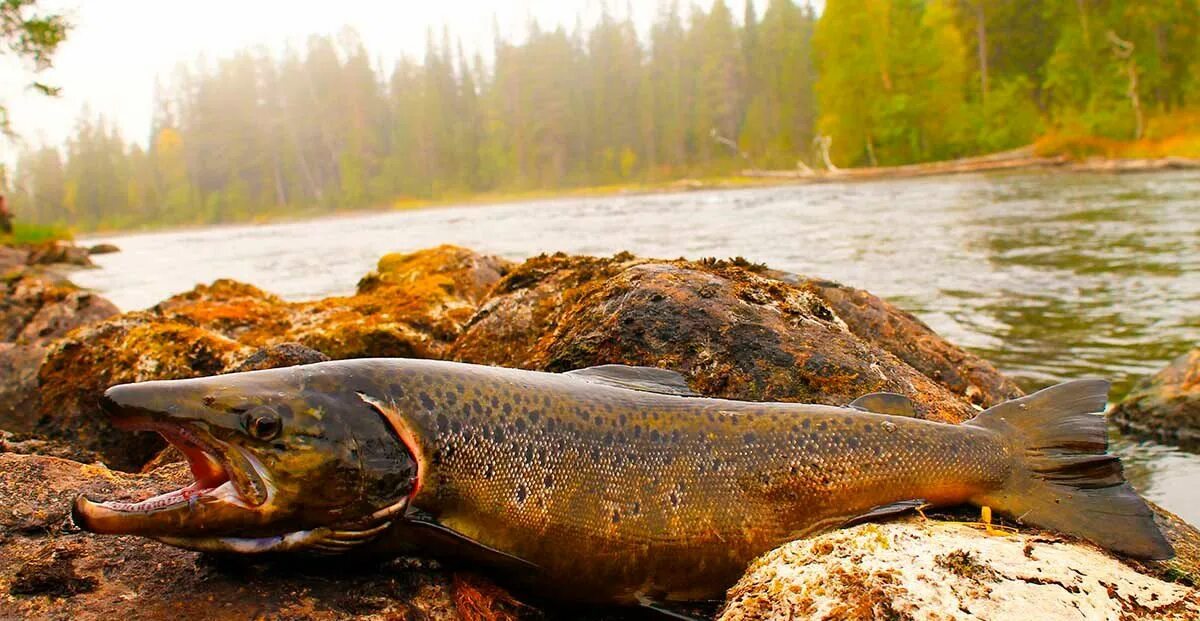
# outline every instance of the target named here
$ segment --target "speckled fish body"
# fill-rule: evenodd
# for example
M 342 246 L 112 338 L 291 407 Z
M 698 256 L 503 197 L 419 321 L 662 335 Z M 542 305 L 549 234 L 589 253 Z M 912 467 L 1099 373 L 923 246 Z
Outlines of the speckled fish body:
M 1011 459 L 1002 439 L 984 429 L 815 405 L 745 402 L 666 395 L 594 384 L 566 375 L 436 362 L 360 362 L 364 373 L 387 379 L 376 391 L 405 430 L 419 463 L 420 485 L 411 502 L 445 525 L 477 541 L 539 566 L 535 579 L 557 584 L 574 598 L 633 602 L 640 597 L 667 600 L 692 600 L 719 597 L 755 557 L 784 542 L 837 525 L 872 508 L 901 500 L 919 498 L 937 504 L 955 504 L 1000 485 L 1009 474 Z
M 420 547 L 428 554 L 461 558 L 505 581 L 532 587 L 541 595 L 573 600 L 634 603 L 717 599 L 754 558 L 787 541 L 912 503 L 985 505 L 1032 524 L 1088 538 L 1115 551 L 1150 559 L 1172 555 L 1145 504 L 1124 480 L 1118 459 L 1107 454 L 1103 416 L 1108 383 L 1094 380 L 1072 381 L 989 409 L 965 424 L 954 425 L 822 405 L 744 402 L 688 396 L 682 376 L 664 370 L 614 366 L 556 374 L 435 361 L 372 358 L 195 379 L 116 386 L 106 393 L 102 404 L 124 428 L 160 431 L 187 456 L 197 483 L 138 503 L 75 500 L 75 522 L 92 532 L 142 535 L 189 549 L 242 553 L 307 551 L 397 553 Z M 874 394 L 864 401 L 883 410 L 891 398 Z

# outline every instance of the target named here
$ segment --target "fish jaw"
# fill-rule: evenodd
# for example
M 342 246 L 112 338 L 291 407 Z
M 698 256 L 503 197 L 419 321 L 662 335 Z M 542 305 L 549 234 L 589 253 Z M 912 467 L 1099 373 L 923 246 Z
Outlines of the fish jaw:
M 150 536 L 204 534 L 262 523 L 264 514 L 269 513 L 274 490 L 269 475 L 254 457 L 234 445 L 217 440 L 198 425 L 180 421 L 163 420 L 140 413 L 121 403 L 120 396 L 111 389 L 100 402 L 115 426 L 129 431 L 155 431 L 185 456 L 194 479 L 190 485 L 136 502 L 95 501 L 82 495 L 76 498 L 72 508 L 73 521 L 80 527 L 93 533 Z

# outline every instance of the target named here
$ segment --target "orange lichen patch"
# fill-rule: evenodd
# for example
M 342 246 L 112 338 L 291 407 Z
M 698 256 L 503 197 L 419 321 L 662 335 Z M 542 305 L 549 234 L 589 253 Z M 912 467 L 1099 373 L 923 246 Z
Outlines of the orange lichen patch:
M 975 413 L 967 400 L 891 353 L 906 347 L 855 333 L 828 303 L 810 288 L 786 282 L 764 268 L 745 261 L 644 261 L 625 254 L 608 259 L 559 255 L 537 257 L 513 269 L 499 284 L 452 348 L 451 356 L 462 361 L 554 371 L 611 363 L 666 367 L 684 373 L 693 389 L 705 395 L 748 400 L 794 401 L 843 405 L 863 394 L 878 391 L 900 392 L 913 399 L 921 416 L 935 420 L 960 421 Z M 896 331 L 897 339 L 915 338 L 916 330 Z
M 408 287 L 422 281 L 430 281 L 424 286 L 437 285 L 447 293 L 456 295 L 477 304 L 491 288 L 511 267 L 511 263 L 497 257 L 480 255 L 468 249 L 450 245 L 443 245 L 411 253 L 393 253 L 386 255 L 379 260 L 376 271 L 363 278 L 358 285 L 358 294 L 369 293 L 387 285 Z

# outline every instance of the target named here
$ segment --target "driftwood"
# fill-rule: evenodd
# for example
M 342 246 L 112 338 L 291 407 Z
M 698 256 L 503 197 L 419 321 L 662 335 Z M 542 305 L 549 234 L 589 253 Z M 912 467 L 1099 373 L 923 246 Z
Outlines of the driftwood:
M 817 171 L 811 169 L 779 170 L 748 169 L 741 172 L 746 177 L 800 180 L 814 182 L 898 178 L 985 172 L 989 171 L 1058 168 L 1075 172 L 1095 171 L 1100 172 L 1134 172 L 1176 169 L 1200 169 L 1200 159 L 1177 157 L 1146 159 L 1119 159 L 1097 158 L 1075 161 L 1064 155 L 1045 157 L 1036 155 L 1031 146 L 1018 149 L 980 156 L 944 161 L 896 166 L 868 167 Z

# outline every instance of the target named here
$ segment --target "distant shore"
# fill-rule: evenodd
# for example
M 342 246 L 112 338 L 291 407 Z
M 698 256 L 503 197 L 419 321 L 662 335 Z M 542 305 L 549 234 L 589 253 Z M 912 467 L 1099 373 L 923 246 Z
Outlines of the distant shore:
M 492 191 L 480 193 L 455 193 L 432 199 L 402 198 L 380 206 L 335 210 L 312 207 L 283 210 L 269 209 L 250 219 L 210 223 L 178 223 L 129 228 L 102 229 L 75 234 L 78 239 L 119 237 L 138 233 L 231 227 L 354 216 L 373 213 L 460 206 L 487 205 L 580 198 L 596 198 L 797 185 L 942 176 L 961 174 L 1042 170 L 1055 173 L 1129 173 L 1200 169 L 1200 158 L 1175 156 L 1155 157 L 1116 157 L 1072 154 L 1070 148 L 1056 148 L 1059 152 L 1048 153 L 1040 144 L 992 154 L 952 160 L 892 166 L 843 168 L 831 170 L 802 168 L 784 170 L 768 169 L 746 169 L 731 175 L 694 177 L 652 182 L 634 182 L 596 186 L 518 191 Z

